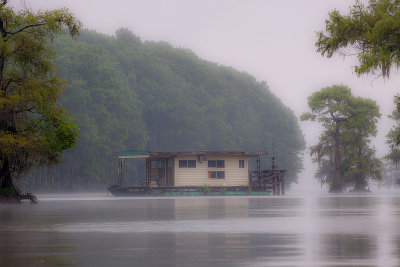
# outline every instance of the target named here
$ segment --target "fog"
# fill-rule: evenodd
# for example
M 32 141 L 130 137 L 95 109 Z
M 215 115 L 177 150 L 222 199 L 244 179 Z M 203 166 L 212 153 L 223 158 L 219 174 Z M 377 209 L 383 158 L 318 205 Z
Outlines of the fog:
M 25 1 L 15 0 L 10 2 L 19 9 L 24 5 L 35 10 L 67 7 L 82 21 L 84 27 L 108 34 L 113 34 L 119 27 L 127 27 L 144 40 L 165 41 L 177 47 L 189 48 L 202 58 L 235 68 L 252 74 L 259 80 L 265 80 L 274 94 L 298 116 L 307 110 L 307 97 L 321 88 L 335 84 L 344 84 L 349 86 L 355 95 L 375 99 L 380 107 L 382 118 L 378 124 L 379 133 L 374 143 L 380 156 L 384 155 L 388 149 L 385 143 L 385 135 L 393 124 L 386 116 L 394 110 L 393 96 L 397 94 L 400 74 L 393 69 L 391 79 L 385 80 L 371 76 L 356 77 L 352 67 L 357 63 L 356 58 L 345 58 L 338 56 L 328 59 L 316 53 L 315 43 L 316 39 L 316 31 L 322 30 L 329 11 L 335 8 L 342 12 L 346 12 L 353 1 L 345 0 L 310 0 L 300 1 L 278 0 L 253 0 L 249 1 L 229 0 L 207 0 L 199 1 L 177 0 L 161 1 L 115 0 L 111 2 L 102 0 L 45 0 Z M 306 153 L 305 162 L 305 171 L 302 173 L 298 190 L 311 186 L 319 188 L 312 176 L 315 168 Z M 300 122 L 308 146 L 316 143 L 319 130 L 317 124 Z

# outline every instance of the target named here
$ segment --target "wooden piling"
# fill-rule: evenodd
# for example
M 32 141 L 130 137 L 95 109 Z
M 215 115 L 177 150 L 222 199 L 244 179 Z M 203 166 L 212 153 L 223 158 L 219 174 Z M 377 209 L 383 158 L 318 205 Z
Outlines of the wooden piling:
M 277 187 L 276 183 L 277 185 L 277 180 L 275 174 L 272 179 L 273 185 L 273 195 L 275 195 L 277 194 L 276 190 L 277 192 Z

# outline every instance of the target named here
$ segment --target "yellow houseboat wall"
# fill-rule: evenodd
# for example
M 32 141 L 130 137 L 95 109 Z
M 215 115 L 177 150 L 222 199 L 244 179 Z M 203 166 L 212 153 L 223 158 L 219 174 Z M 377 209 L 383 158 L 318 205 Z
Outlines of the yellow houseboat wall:
M 220 155 L 207 155 L 207 160 L 201 161 L 199 156 L 193 155 L 178 155 L 174 161 L 174 182 L 175 180 L 174 186 L 249 186 L 248 173 L 248 157 L 244 156 Z M 195 160 L 197 166 L 193 167 L 180 167 L 179 160 L 187 161 L 191 160 L 191 161 Z M 209 167 L 208 161 L 220 161 L 224 161 L 224 167 Z M 213 178 L 210 172 L 224 172 L 224 178 Z M 240 165 L 240 160 L 243 163 Z

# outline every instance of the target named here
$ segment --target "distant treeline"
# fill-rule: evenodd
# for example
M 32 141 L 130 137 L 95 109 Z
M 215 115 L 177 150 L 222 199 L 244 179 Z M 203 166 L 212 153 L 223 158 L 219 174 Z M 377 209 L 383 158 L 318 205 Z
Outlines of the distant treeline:
M 159 151 L 222 150 L 265 151 L 272 152 L 272 144 L 275 144 L 275 153 L 279 167 L 288 170 L 288 183 L 295 181 L 302 166 L 302 152 L 305 147 L 304 139 L 293 111 L 286 107 L 269 89 L 266 82 L 259 82 L 251 75 L 201 59 L 188 49 L 175 48 L 164 42 L 142 42 L 140 38 L 127 29 L 119 29 L 113 37 L 92 31 L 83 31 L 77 41 L 65 36 L 59 36 L 55 40 L 57 75 L 68 82 L 59 102 L 68 110 L 80 128 L 80 137 L 76 147 L 64 154 L 64 163 L 49 170 L 38 170 L 31 174 L 36 178 L 20 180 L 20 186 L 26 189 L 46 185 L 51 189 L 61 190 L 100 189 L 113 182 L 117 174 L 117 159 L 111 153 L 132 149 L 143 149 Z M 269 167 L 271 163 L 264 161 L 263 168 Z M 129 183 L 140 183 L 137 179 Z

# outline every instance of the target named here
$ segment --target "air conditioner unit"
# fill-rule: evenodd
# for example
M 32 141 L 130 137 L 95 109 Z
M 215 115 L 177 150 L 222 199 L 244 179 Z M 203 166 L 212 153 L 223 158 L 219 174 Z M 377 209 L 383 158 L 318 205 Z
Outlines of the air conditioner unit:
M 204 162 L 202 163 L 207 162 L 207 156 L 205 155 L 200 155 L 199 158 L 199 162 Z

